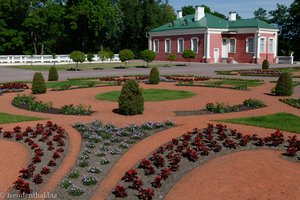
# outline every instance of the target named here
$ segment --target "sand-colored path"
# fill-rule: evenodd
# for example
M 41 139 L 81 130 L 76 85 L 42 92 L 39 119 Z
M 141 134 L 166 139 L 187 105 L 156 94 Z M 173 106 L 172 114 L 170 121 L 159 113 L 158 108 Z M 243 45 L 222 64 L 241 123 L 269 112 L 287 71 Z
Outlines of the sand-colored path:
M 295 200 L 299 199 L 300 193 L 300 178 L 299 163 L 291 162 L 280 158 L 280 151 L 256 150 L 250 151 L 238 152 L 217 158 L 195 169 L 182 178 L 172 189 L 166 197 L 165 200 L 222 200 L 237 200 L 246 199 L 253 200 L 257 199 L 262 200 Z
M 122 89 L 118 86 L 91 88 L 58 92 L 50 91 L 42 95 L 37 95 L 37 100 L 41 100 L 47 102 L 53 102 L 54 107 L 58 107 L 68 104 L 80 104 L 91 105 L 93 110 L 96 111 L 92 116 L 74 116 L 54 115 L 27 111 L 13 107 L 10 103 L 13 98 L 16 94 L 6 94 L 1 96 L 0 106 L 2 112 L 14 114 L 43 117 L 53 121 L 64 127 L 68 131 L 70 141 L 69 150 L 66 155 L 63 162 L 41 191 L 50 192 L 58 184 L 63 176 L 68 172 L 75 162 L 80 149 L 81 138 L 79 133 L 70 126 L 76 122 L 90 122 L 93 120 L 98 119 L 106 123 L 113 123 L 119 126 L 123 126 L 129 124 L 139 124 L 146 121 L 157 121 L 172 120 L 178 126 L 156 134 L 138 143 L 122 156 L 120 160 L 113 166 L 111 171 L 102 182 L 99 187 L 98 191 L 94 194 L 93 199 L 104 199 L 118 182 L 125 172 L 139 161 L 151 153 L 156 148 L 174 138 L 196 127 L 201 128 L 206 127 L 206 124 L 212 120 L 240 117 L 255 116 L 280 112 L 288 112 L 300 116 L 300 111 L 283 103 L 278 101 L 279 97 L 266 95 L 274 85 L 269 83 L 252 89 L 251 91 L 242 91 L 214 88 L 192 87 L 179 87 L 174 85 L 174 83 L 162 83 L 157 86 L 141 84 L 142 88 L 156 88 L 185 90 L 195 92 L 197 95 L 192 98 L 172 101 L 158 102 L 145 102 L 145 111 L 143 115 L 129 117 L 116 114 L 111 111 L 118 107 L 116 102 L 99 101 L 95 99 L 95 95 L 100 93 Z M 179 110 L 193 110 L 203 108 L 207 102 L 222 102 L 232 104 L 241 104 L 246 98 L 254 98 L 263 100 L 268 106 L 262 109 L 243 112 L 197 116 L 179 117 L 175 116 L 174 111 Z M 262 136 L 269 134 L 272 130 L 262 128 L 239 125 L 228 125 L 246 134 L 251 134 L 255 133 Z M 21 123 L 0 125 L 6 130 L 9 130 L 18 125 L 22 127 L 32 126 L 38 122 L 25 122 Z M 183 188 L 190 187 L 188 183 L 182 182 L 184 178 L 177 183 Z M 5 181 L 4 183 L 5 192 L 12 185 Z M 190 172 L 196 177 L 200 176 L 196 170 Z M 19 165 L 14 167 L 17 172 L 20 168 Z M 300 94 L 296 93 L 294 97 L 300 98 Z M 264 156 L 272 158 L 272 155 L 268 154 Z M 0 174 L 5 173 L 0 167 Z M 244 163 L 237 158 L 236 162 Z M 292 135 L 292 133 L 285 133 L 285 135 Z M 279 177 L 285 175 L 280 172 Z M 47 120 L 39 122 L 44 124 Z M 261 153 L 256 153 L 259 158 Z M 253 160 L 254 164 L 259 161 Z M 289 183 L 295 186 L 293 182 Z M 172 195 L 173 191 L 168 195 Z
M 6 140 L 0 140 L 0 194 L 0 199 L 2 198 L 4 193 L 8 192 L 8 186 L 12 186 L 19 174 L 19 170 L 23 167 L 27 167 L 27 161 L 29 160 L 30 156 L 30 152 L 28 148 L 24 145 L 19 143 Z

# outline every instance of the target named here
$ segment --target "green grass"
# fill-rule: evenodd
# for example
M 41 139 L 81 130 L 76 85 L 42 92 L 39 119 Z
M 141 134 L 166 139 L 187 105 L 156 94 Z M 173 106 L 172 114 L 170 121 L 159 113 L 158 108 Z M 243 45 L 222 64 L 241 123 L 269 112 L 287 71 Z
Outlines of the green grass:
M 246 85 L 250 87 L 254 87 L 259 86 L 265 83 L 263 81 L 251 80 L 221 80 L 219 81 L 215 81 L 203 82 L 206 83 L 211 84 L 211 83 L 215 84 L 226 85 L 238 86 L 239 85 Z
M 78 68 L 82 70 L 91 70 L 94 68 L 101 67 L 105 69 L 106 68 L 113 68 L 124 67 L 124 63 L 107 63 L 103 64 L 99 63 L 82 63 L 81 65 L 80 63 Z M 54 66 L 50 64 L 51 65 L 30 65 L 26 66 L 22 65 L 18 66 L 13 66 L 11 67 L 22 69 L 32 70 L 39 71 L 48 71 L 51 66 Z M 131 62 L 127 63 L 126 67 L 130 68 L 137 67 L 146 67 L 146 63 L 144 62 Z M 72 63 L 74 64 L 56 65 L 57 70 L 66 70 L 70 68 L 76 68 L 76 64 Z M 164 64 L 161 64 L 149 63 L 149 66 L 152 67 L 156 66 L 157 67 L 164 66 Z
M 276 113 L 276 114 L 253 117 L 241 118 L 231 119 L 221 120 L 219 121 L 225 122 L 248 125 L 274 129 L 278 129 L 283 131 L 287 131 L 291 132 L 300 133 L 300 125 L 299 127 L 300 121 L 300 117 L 297 116 L 292 114 L 286 113 Z
M 32 117 L 27 116 L 13 115 L 5 113 L 1 113 L 0 111 L 0 124 L 15 123 L 17 122 L 30 121 L 42 120 L 44 118 Z
M 197 94 L 187 91 L 174 90 L 154 89 L 145 89 L 147 90 L 143 90 L 143 96 L 146 102 L 150 102 L 163 101 L 180 99 L 189 98 L 196 95 Z M 120 91 L 111 91 L 113 92 L 109 92 L 96 95 L 96 99 L 101 100 L 112 101 L 117 102 L 120 94 Z
M 110 84 L 107 82 L 96 81 L 88 80 L 69 80 L 67 81 L 51 82 L 47 82 L 46 85 L 47 88 L 51 88 L 60 87 L 66 85 L 77 86 L 84 85 L 88 84 L 92 82 L 96 84 Z

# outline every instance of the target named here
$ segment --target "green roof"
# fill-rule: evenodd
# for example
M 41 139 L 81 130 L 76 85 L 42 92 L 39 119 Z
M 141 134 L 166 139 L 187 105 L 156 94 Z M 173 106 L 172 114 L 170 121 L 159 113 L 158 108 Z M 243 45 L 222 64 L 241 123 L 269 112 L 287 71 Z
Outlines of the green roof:
M 194 21 L 194 14 L 185 16 L 184 17 L 171 22 L 150 31 L 151 32 L 158 32 L 174 30 L 192 29 L 199 28 L 217 28 L 221 29 L 236 28 L 256 28 L 273 29 L 277 29 L 276 27 L 270 24 L 264 22 L 260 20 L 254 18 L 250 19 L 244 19 L 233 21 L 224 20 L 224 19 L 218 17 L 211 14 L 206 13 L 204 17 L 198 21 Z

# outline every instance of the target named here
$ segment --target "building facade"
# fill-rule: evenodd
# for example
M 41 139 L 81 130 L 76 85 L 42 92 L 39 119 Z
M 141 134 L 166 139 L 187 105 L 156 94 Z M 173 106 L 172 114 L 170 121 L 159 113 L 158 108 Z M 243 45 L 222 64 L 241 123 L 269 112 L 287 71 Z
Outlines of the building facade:
M 272 25 L 257 19 L 246 19 L 236 20 L 236 12 L 229 13 L 229 19 L 225 20 L 210 14 L 204 12 L 204 7 L 197 6 L 195 14 L 182 17 L 182 11 L 178 11 L 176 20 L 150 31 L 149 34 L 149 49 L 157 53 L 156 60 L 166 61 L 169 55 L 176 55 L 176 61 L 186 61 L 182 56 L 182 52 L 188 48 L 196 52 L 196 57 L 192 61 L 196 62 L 213 63 L 225 62 L 232 63 L 262 63 L 265 58 L 271 63 L 274 63 L 277 55 L 278 33 L 278 29 Z

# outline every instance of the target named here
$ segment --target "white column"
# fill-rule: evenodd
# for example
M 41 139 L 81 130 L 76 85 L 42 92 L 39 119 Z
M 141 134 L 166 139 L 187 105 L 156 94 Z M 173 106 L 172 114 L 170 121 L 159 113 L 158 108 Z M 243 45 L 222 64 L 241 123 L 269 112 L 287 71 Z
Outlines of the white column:
M 259 31 L 256 35 L 256 40 L 257 38 L 256 45 L 257 43 L 256 48 L 256 58 L 260 58 L 260 36 Z
M 149 50 L 152 50 L 152 38 L 149 36 L 148 42 L 148 46 Z
M 278 54 L 278 34 L 276 31 L 275 35 L 274 44 L 274 48 L 273 46 L 274 50 L 274 58 L 276 58 Z
M 206 58 L 208 59 L 212 58 L 210 56 L 210 35 L 208 31 L 206 34 Z

